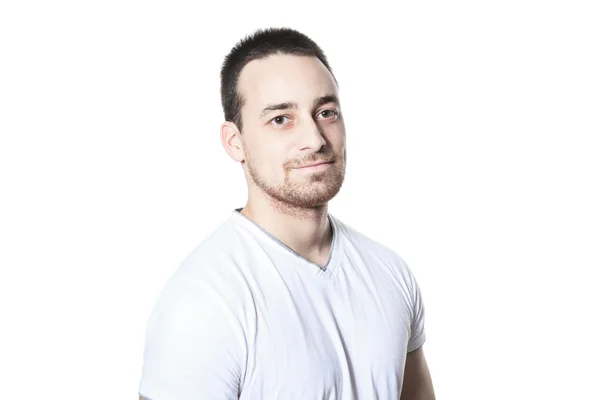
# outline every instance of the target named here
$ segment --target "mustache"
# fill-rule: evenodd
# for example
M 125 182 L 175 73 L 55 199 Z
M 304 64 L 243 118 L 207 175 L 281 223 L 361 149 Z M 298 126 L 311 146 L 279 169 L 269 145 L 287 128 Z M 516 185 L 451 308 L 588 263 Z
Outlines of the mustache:
M 337 162 L 338 156 L 331 152 L 323 153 L 314 153 L 308 156 L 296 161 L 291 161 L 287 164 L 289 168 L 295 168 L 310 164 L 325 162 Z

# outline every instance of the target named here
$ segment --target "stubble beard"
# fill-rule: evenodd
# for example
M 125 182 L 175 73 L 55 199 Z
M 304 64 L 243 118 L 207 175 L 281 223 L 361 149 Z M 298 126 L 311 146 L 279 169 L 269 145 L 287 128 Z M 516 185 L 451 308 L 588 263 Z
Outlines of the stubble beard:
M 249 174 L 257 187 L 271 200 L 272 206 L 287 213 L 309 210 L 320 209 L 326 206 L 328 202 L 338 194 L 343 184 L 345 176 L 346 154 L 344 149 L 343 155 L 333 157 L 334 161 L 330 167 L 324 171 L 313 173 L 305 177 L 301 177 L 293 171 L 293 167 L 286 165 L 284 182 L 278 186 L 271 185 L 264 180 L 251 160 L 247 164 Z

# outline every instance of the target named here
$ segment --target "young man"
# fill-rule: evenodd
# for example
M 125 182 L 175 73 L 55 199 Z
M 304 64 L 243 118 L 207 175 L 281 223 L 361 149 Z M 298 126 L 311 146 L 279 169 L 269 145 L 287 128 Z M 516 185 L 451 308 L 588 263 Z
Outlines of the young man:
M 232 215 L 188 256 L 162 290 L 148 323 L 143 373 L 139 389 L 140 398 L 159 400 L 207 399 L 366 400 L 375 399 L 434 400 L 434 391 L 422 348 L 425 338 L 423 304 L 417 282 L 402 258 L 393 251 L 363 235 L 328 213 L 328 202 L 338 193 L 344 179 L 346 159 L 344 121 L 338 94 L 338 86 L 323 52 L 309 37 L 290 29 L 260 30 L 238 43 L 226 58 L 221 71 L 221 93 L 226 122 L 221 126 L 221 142 L 228 155 L 242 166 L 249 187 L 246 206 L 232 211 Z

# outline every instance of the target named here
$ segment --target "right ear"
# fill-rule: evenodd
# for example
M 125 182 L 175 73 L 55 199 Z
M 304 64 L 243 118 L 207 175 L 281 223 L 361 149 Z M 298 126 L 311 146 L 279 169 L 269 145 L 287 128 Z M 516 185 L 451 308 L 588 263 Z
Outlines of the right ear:
M 241 162 L 245 161 L 245 155 L 240 131 L 234 123 L 229 121 L 225 121 L 221 126 L 221 130 L 220 134 L 222 146 L 232 159 L 233 159 L 237 162 Z

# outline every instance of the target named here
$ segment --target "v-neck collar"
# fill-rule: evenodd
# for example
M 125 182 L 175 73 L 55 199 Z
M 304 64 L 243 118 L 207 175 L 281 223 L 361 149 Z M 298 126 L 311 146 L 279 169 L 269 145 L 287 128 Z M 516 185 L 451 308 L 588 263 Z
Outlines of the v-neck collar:
M 283 251 L 290 253 L 306 265 L 306 269 L 311 271 L 317 276 L 327 279 L 331 277 L 337 268 L 340 256 L 339 253 L 339 238 L 340 234 L 336 219 L 330 214 L 327 215 L 333 233 L 331 247 L 330 247 L 328 259 L 323 268 L 295 252 L 295 251 L 276 238 L 255 222 L 241 213 L 242 208 L 235 208 L 232 213 L 232 218 L 241 223 L 258 234 L 263 235 Z

